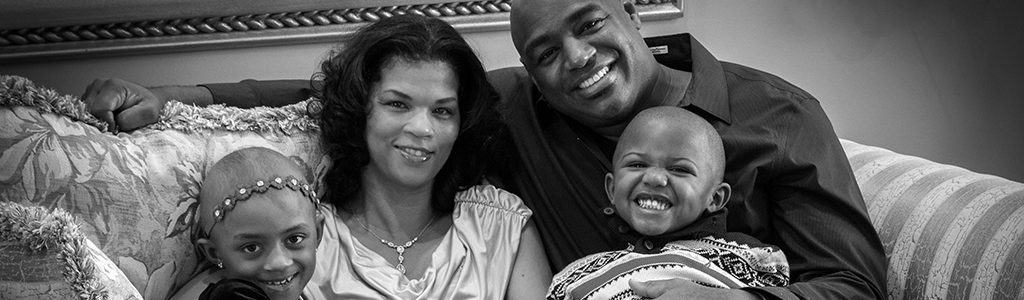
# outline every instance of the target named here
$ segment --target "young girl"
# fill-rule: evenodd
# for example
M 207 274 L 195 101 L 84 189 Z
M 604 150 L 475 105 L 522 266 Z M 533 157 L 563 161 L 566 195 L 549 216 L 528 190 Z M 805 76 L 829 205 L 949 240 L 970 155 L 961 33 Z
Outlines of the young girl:
M 181 289 L 172 299 L 225 299 L 229 298 L 291 300 L 302 299 L 301 292 L 313 274 L 323 217 L 319 212 L 319 201 L 311 186 L 302 179 L 304 172 L 286 157 L 272 150 L 264 148 L 246 148 L 228 154 L 216 163 L 205 176 L 199 198 L 198 220 L 200 232 L 195 244 L 201 255 L 214 267 L 200 274 Z

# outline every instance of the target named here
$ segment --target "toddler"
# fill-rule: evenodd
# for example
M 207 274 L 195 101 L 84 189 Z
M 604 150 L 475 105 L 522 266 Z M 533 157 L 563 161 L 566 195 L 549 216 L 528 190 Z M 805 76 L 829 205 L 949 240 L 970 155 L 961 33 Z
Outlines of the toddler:
M 625 250 L 593 254 L 573 262 L 555 276 L 548 292 L 547 299 L 639 299 L 627 282 L 679 278 L 688 279 L 705 286 L 725 288 L 740 288 L 750 286 L 781 286 L 789 284 L 788 264 L 784 255 L 778 248 L 761 243 L 752 237 L 738 233 L 727 233 L 725 225 L 726 206 L 732 189 L 724 180 L 725 156 L 721 139 L 712 125 L 693 113 L 678 107 L 654 107 L 641 112 L 627 125 L 618 142 L 612 158 L 612 173 L 607 174 L 605 180 L 606 192 L 617 214 L 642 236 Z

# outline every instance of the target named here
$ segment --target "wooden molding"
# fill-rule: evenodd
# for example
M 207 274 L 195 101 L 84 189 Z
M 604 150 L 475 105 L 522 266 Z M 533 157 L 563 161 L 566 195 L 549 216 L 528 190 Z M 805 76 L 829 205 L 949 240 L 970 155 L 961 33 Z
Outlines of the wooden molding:
M 462 32 L 509 30 L 508 13 L 511 9 L 512 0 L 493 0 L 429 3 L 423 0 L 390 1 L 353 1 L 347 6 L 380 3 L 397 5 L 331 8 L 329 2 L 305 2 L 273 6 L 283 12 L 184 17 L 181 9 L 167 15 L 175 18 L 158 18 L 141 21 L 122 21 L 76 25 L 42 26 L 23 28 L 8 28 L 16 24 L 31 24 L 33 20 L 17 17 L 7 24 L 0 23 L 0 62 L 21 62 L 48 59 L 92 57 L 166 52 L 190 51 L 289 44 L 316 43 L 337 40 L 352 32 L 362 24 L 395 15 L 419 14 L 442 18 Z M 643 21 L 677 18 L 682 16 L 682 0 L 642 0 L 636 2 Z M 44 22 L 56 22 L 67 19 L 55 13 L 45 14 Z M 129 14 L 125 17 L 156 16 L 158 12 L 144 10 Z M 111 20 L 109 14 L 96 14 L 95 20 Z M 76 20 L 89 20 L 88 16 L 78 16 Z M 78 13 L 91 10 L 76 7 Z M 197 11 L 192 14 L 208 14 L 208 11 Z M 310 5 L 325 6 L 320 10 Z M 167 10 L 166 3 L 158 9 Z M 27 12 L 32 7 L 21 7 Z

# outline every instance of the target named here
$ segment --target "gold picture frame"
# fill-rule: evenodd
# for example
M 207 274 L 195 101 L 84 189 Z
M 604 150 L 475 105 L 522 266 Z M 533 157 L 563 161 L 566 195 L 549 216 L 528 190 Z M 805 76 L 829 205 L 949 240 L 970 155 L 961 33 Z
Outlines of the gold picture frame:
M 344 1 L 308 0 L 120 0 L 14 0 L 5 4 L 6 9 L 0 11 L 0 62 L 19 62 L 50 59 L 90 57 L 148 53 L 190 51 L 291 44 L 314 43 L 335 40 L 354 31 L 359 25 L 397 14 L 422 14 L 445 19 L 462 32 L 508 30 L 508 14 L 514 0 L 447 1 L 439 0 L 348 0 Z M 643 21 L 682 18 L 682 0 L 637 0 L 637 6 Z

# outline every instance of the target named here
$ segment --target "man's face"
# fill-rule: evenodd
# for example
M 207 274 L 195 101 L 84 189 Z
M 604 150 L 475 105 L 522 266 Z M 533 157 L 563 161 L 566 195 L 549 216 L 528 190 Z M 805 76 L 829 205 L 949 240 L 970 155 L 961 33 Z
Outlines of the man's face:
M 593 128 L 611 126 L 628 122 L 637 111 L 642 92 L 656 70 L 657 64 L 638 31 L 639 21 L 633 19 L 621 2 L 610 0 L 563 1 L 557 0 L 521 0 L 516 2 L 512 15 L 512 37 L 524 65 L 552 107 L 586 125 Z M 632 11 L 632 3 L 627 6 Z

